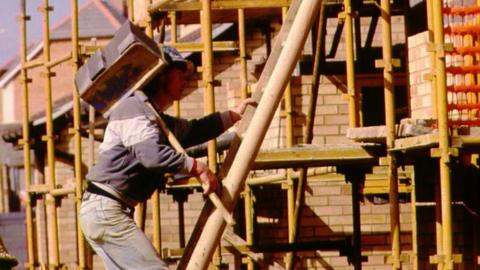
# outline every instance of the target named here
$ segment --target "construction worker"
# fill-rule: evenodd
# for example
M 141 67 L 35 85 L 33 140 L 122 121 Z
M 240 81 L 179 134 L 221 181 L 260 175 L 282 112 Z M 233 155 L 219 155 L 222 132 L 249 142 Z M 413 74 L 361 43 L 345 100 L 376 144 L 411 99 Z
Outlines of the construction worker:
M 81 227 L 87 240 L 95 251 L 102 259 L 107 269 L 168 269 L 166 264 L 160 259 L 152 244 L 134 222 L 133 217 L 134 208 L 137 203 L 146 201 L 155 190 L 165 185 L 164 173 L 181 173 L 196 176 L 201 180 L 205 194 L 214 192 L 219 185 L 216 177 L 205 163 L 176 151 L 169 145 L 166 137 L 159 129 L 154 112 L 146 105 L 145 101 L 150 101 L 158 112 L 162 112 L 175 100 L 179 100 L 186 85 L 186 76 L 192 68 L 191 62 L 187 61 L 173 48 L 165 46 L 162 48 L 164 59 L 168 64 L 164 70 L 143 88 L 142 92 L 138 91 L 122 101 L 110 114 L 103 141 L 99 148 L 98 161 L 86 176 L 89 183 L 83 196 L 80 214 Z M 200 144 L 218 136 L 240 119 L 247 105 L 253 103 L 253 99 L 245 99 L 237 108 L 220 113 L 214 113 L 199 119 L 189 121 L 161 114 L 163 120 L 184 147 Z

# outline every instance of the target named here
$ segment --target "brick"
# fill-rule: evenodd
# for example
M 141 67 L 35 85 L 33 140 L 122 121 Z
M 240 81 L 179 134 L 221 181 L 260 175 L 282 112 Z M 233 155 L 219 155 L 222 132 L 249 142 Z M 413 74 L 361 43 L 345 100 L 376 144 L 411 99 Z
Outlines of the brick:
M 331 225 L 351 225 L 353 221 L 351 216 L 329 216 L 328 219 L 328 224 Z
M 318 207 L 314 207 L 313 210 L 315 214 L 321 217 L 337 215 L 347 214 L 349 213 L 344 213 L 342 206 L 324 206 Z
M 329 201 L 326 197 L 322 197 L 317 196 L 313 197 L 305 198 L 305 203 L 310 206 L 324 206 L 328 204 L 329 202 Z
M 314 134 L 317 135 L 335 135 L 339 134 L 339 130 L 338 126 L 334 125 L 328 125 L 330 126 L 314 127 Z
M 340 115 L 326 115 L 324 119 L 325 119 L 325 124 L 328 125 L 348 125 L 349 121 L 349 116 L 344 114 L 345 115 Z
M 384 224 L 386 221 L 387 220 L 385 215 L 362 215 L 361 218 L 361 223 L 366 224 Z
M 331 186 L 327 187 L 323 187 L 317 188 L 319 195 L 323 196 L 328 195 L 339 195 L 341 192 L 341 187 L 339 186 Z
M 324 104 L 346 104 L 347 102 L 345 101 L 341 95 L 327 95 L 323 96 L 324 100 Z
M 372 214 L 389 214 L 389 205 L 387 204 L 383 205 L 375 205 L 371 207 L 371 210 Z
M 323 95 L 330 94 L 338 94 L 338 90 L 336 86 L 333 84 L 334 83 L 327 80 L 329 79 L 325 79 L 329 82 L 328 83 L 322 84 L 320 84 L 319 89 L 319 94 Z
M 328 204 L 331 205 L 350 205 L 351 203 L 351 197 L 349 196 L 329 196 L 328 199 Z
M 342 136 L 326 136 L 325 141 L 326 144 L 346 144 L 351 143 L 345 136 L 345 134 L 340 135 Z
M 411 48 L 418 46 L 422 44 L 430 42 L 429 41 L 429 35 L 428 31 L 425 31 L 412 36 L 408 37 L 408 47 Z

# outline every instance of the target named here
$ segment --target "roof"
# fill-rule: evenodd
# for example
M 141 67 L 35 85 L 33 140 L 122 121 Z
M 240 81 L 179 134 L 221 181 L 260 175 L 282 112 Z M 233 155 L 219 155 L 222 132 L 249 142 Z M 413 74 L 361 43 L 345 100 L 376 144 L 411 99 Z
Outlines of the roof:
M 12 78 L 14 78 L 20 70 L 21 66 L 20 63 L 20 59 L 18 55 L 16 57 L 12 59 L 7 63 L 5 67 L 7 70 L 0 78 L 0 88 L 4 88 Z M 35 57 L 41 52 L 42 52 L 43 46 L 43 42 L 39 42 L 41 43 L 32 44 L 29 48 L 27 52 L 27 61 L 31 60 Z
M 90 0 L 81 7 L 79 9 L 79 38 L 104 37 L 111 37 L 126 19 L 116 8 L 107 1 L 97 0 Z M 69 39 L 71 36 L 71 17 L 67 17 L 58 24 L 59 25 L 54 26 L 50 34 L 51 40 L 62 39 Z
M 86 39 L 96 37 L 111 37 L 126 19 L 119 10 L 107 1 L 103 0 L 90 0 L 79 8 L 79 37 L 82 39 Z M 19 55 L 16 55 L 1 67 L 0 69 L 6 70 L 0 76 L 0 88 L 3 88 L 20 70 L 20 59 Z M 71 36 L 71 16 L 67 16 L 54 26 L 52 27 L 50 35 L 51 40 L 56 40 L 69 39 Z M 27 58 L 27 61 L 31 60 L 41 52 L 43 48 L 43 42 L 38 42 L 28 47 L 30 47 Z

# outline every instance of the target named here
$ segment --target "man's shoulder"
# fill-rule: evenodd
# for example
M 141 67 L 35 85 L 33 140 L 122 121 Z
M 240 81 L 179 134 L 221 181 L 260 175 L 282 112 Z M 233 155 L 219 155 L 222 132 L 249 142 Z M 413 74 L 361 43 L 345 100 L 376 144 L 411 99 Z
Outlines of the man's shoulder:
M 109 118 L 111 119 L 109 120 L 117 120 L 137 117 L 142 115 L 146 115 L 146 112 L 144 103 L 135 95 L 132 95 L 119 102 L 119 104 L 113 109 L 111 114 Z

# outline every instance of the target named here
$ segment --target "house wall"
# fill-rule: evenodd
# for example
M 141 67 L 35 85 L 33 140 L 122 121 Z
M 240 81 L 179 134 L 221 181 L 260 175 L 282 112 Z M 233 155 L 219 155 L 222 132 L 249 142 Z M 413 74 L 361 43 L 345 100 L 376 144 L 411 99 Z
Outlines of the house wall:
M 299 234 L 299 241 L 313 241 L 352 235 L 352 210 L 351 187 L 340 174 L 330 173 L 316 178 L 312 178 L 307 182 L 305 204 L 301 214 L 301 223 Z M 348 125 L 348 108 L 344 97 L 345 89 L 345 76 L 321 76 L 318 102 L 315 119 L 313 144 L 334 144 L 349 143 L 345 136 Z M 373 200 L 364 196 L 360 204 L 362 231 L 362 254 L 369 259 L 363 263 L 363 269 L 371 270 L 392 269 L 384 263 L 385 255 L 390 254 L 390 242 L 389 205 L 383 200 Z M 256 220 L 255 235 L 257 243 L 286 243 L 288 238 L 286 204 L 286 192 L 280 184 L 254 187 Z M 222 81 L 221 86 L 215 88 L 216 110 L 224 110 L 238 104 L 240 100 L 239 65 L 235 60 L 236 53 L 217 53 L 214 61 L 215 79 Z M 63 200 L 58 210 L 60 232 L 61 260 L 66 264 L 73 267 L 76 262 L 74 234 L 75 230 L 73 196 Z M 172 195 L 164 191 L 161 195 L 161 228 L 163 248 L 179 248 L 178 214 L 180 194 Z M 292 80 L 294 106 L 294 135 L 296 144 L 302 142 L 302 133 L 308 106 L 308 96 L 311 90 L 312 76 L 294 76 Z M 333 269 L 338 270 L 353 269 L 345 256 L 341 256 L 338 251 L 297 252 L 299 263 L 295 269 Z M 247 46 L 251 58 L 248 62 L 249 82 L 253 84 L 258 76 L 253 70 L 264 63 L 266 54 L 265 37 L 259 29 L 251 27 L 247 32 Z M 187 96 L 181 101 L 182 117 L 189 118 L 198 117 L 203 114 L 203 91 L 198 89 L 198 82 L 193 80 L 188 83 Z M 187 242 L 203 206 L 203 198 L 199 190 L 185 190 L 191 193 L 184 204 L 185 224 L 185 231 Z M 274 118 L 262 146 L 263 149 L 285 147 L 285 120 L 281 115 L 281 105 Z M 430 220 L 424 219 L 421 225 L 425 237 L 421 238 L 422 246 L 421 269 L 434 269 L 428 262 L 428 256 L 434 254 L 434 242 L 432 236 L 435 224 Z M 406 199 L 400 206 L 402 252 L 406 253 L 411 252 L 411 206 Z M 64 184 L 73 181 L 72 160 L 58 160 L 56 164 L 57 183 Z M 57 149 L 73 154 L 73 139 L 65 129 L 58 140 Z M 380 76 L 360 76 L 357 81 L 357 87 L 377 85 L 381 87 L 382 81 Z M 266 254 L 265 261 L 270 264 L 269 269 L 274 269 L 274 265 L 283 265 L 283 253 Z M 238 224 L 235 230 L 243 237 L 242 206 L 244 201 L 239 201 L 236 213 Z M 152 209 L 150 201 L 147 206 L 146 234 L 152 240 Z M 395 19 L 395 42 L 400 42 L 404 39 L 403 28 L 397 25 L 403 25 L 403 20 Z M 88 164 L 88 144 L 83 140 L 83 163 Z M 94 256 L 94 269 L 104 269 L 98 257 Z M 277 33 L 279 29 L 278 22 L 274 21 L 271 26 Z M 404 269 L 412 269 L 412 262 L 404 262 Z M 225 254 L 224 261 L 231 262 L 233 257 Z M 175 269 L 175 260 L 171 265 L 171 269 Z M 167 113 L 173 113 L 173 109 L 169 109 Z M 398 82 L 406 83 L 404 78 Z M 336 56 L 341 59 L 341 54 Z M 255 172 L 261 174 L 266 172 Z
M 0 97 L 0 101 L 2 105 L 2 111 L 0 121 L 5 123 L 14 122 L 16 121 L 14 112 L 15 104 L 15 88 L 13 83 L 8 83 L 1 93 Z

